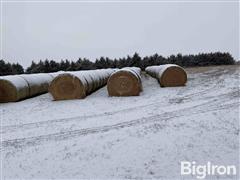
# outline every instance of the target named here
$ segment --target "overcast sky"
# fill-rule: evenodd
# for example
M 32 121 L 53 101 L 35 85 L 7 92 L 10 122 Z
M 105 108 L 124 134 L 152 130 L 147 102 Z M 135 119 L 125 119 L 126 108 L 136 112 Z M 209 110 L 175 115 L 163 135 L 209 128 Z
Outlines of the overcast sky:
M 68 3 L 35 3 L 26 3 L 3 2 L 3 24 L 2 28 L 3 44 L 3 50 L 2 55 L 4 59 L 10 62 L 18 62 L 25 67 L 29 65 L 32 60 L 39 61 L 37 60 L 53 59 L 59 61 L 62 59 L 76 60 L 80 57 L 85 57 L 94 60 L 100 56 L 117 57 L 121 57 L 138 52 L 143 56 L 158 53 L 165 56 L 180 53 L 184 54 L 204 52 L 219 51 L 229 52 L 233 55 L 235 59 L 239 59 L 239 48 L 238 44 L 239 38 L 239 14 L 239 7 L 237 2 L 212 2 L 170 3 L 164 2 L 158 3 L 154 2 L 148 3 L 144 2 L 106 3 L 78 3 L 74 2 Z

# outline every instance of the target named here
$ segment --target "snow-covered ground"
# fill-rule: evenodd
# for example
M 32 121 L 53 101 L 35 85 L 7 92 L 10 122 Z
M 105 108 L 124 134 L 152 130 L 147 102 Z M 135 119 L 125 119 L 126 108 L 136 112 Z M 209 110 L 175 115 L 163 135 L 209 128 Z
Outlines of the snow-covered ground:
M 25 179 L 79 179 L 86 178 L 111 179 L 128 178 L 147 179 L 151 178 L 164 179 L 180 179 L 180 161 L 195 161 L 200 164 L 205 164 L 209 161 L 215 164 L 226 165 L 234 165 L 238 166 L 239 162 L 239 66 L 218 66 L 220 67 L 197 68 L 188 68 L 188 82 L 186 87 L 166 88 L 161 88 L 156 80 L 147 75 L 142 74 L 143 90 L 140 97 L 108 97 L 106 86 L 83 100 L 53 101 L 51 96 L 47 94 L 15 103 L 0 104 L 0 110 L 2 142 L 1 150 L 2 170 L 1 174 L 4 179 L 10 178 Z M 237 179 L 236 176 L 227 178 Z M 217 175 L 210 178 L 219 178 Z

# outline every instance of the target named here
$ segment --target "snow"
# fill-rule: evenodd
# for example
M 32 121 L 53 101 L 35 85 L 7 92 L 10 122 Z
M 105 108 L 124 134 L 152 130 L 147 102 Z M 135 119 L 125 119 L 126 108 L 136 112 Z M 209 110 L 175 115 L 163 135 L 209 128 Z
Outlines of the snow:
M 47 94 L 15 103 L 0 104 L 1 132 L 3 139 L 1 150 L 3 167 L 2 174 L 4 179 L 16 178 L 21 179 L 81 179 L 85 178 L 112 179 L 132 178 L 141 179 L 180 179 L 180 161 L 194 161 L 206 164 L 207 160 L 215 164 L 226 165 L 239 165 L 238 159 L 239 151 L 239 66 L 218 66 L 220 67 L 196 68 L 190 68 L 186 69 L 189 76 L 187 85 L 183 87 L 160 88 L 157 80 L 145 74 L 142 75 L 143 92 L 138 97 L 108 97 L 106 87 L 102 88 L 96 92 L 81 100 L 52 101 L 51 96 Z M 220 178 L 216 176 L 214 179 Z M 233 179 L 235 177 L 227 177 Z
M 59 72 L 49 73 L 53 78 L 54 78 L 61 74 L 65 73 L 65 71 L 57 71 Z
M 141 70 L 141 69 L 137 67 L 124 67 L 124 68 L 116 70 L 114 73 L 111 74 L 113 74 L 121 71 L 125 71 L 129 72 L 135 76 L 140 80 L 141 80 L 141 74 L 140 76 Z
M 80 79 L 81 81 L 84 85 L 85 86 L 87 86 L 88 83 L 99 82 L 100 82 L 101 79 L 105 79 L 106 80 L 110 75 L 112 73 L 116 70 L 114 69 L 101 69 L 97 70 L 90 70 L 74 71 L 68 71 L 64 73 L 69 74 L 76 78 Z
M 93 70 L 79 71 L 67 72 L 81 79 L 84 76 L 87 80 L 89 82 L 94 81 L 98 81 L 101 77 L 104 78 L 108 77 L 113 71 L 114 73 L 114 69 L 102 69 L 98 70 Z
M 50 83 L 53 79 L 54 78 L 50 75 L 46 73 L 41 73 L 37 74 L 30 74 L 18 75 L 27 81 L 30 87 L 33 86 L 37 85 L 46 84 L 44 83 L 50 84 Z

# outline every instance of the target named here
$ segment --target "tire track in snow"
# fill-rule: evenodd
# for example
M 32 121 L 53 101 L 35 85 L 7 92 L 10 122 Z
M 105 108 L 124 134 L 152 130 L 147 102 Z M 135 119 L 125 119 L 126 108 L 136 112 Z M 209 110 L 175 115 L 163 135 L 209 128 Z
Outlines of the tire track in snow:
M 34 123 L 30 123 L 18 125 L 3 126 L 1 127 L 2 131 L 0 133 L 5 133 L 8 131 L 15 131 L 20 129 L 18 128 L 25 129 L 36 128 L 44 126 L 48 126 L 52 124 L 67 122 L 74 121 L 78 120 L 79 121 L 85 120 L 97 117 L 103 117 L 120 113 L 127 112 L 132 110 L 139 109 L 151 106 L 153 106 L 160 103 L 161 102 L 156 102 L 154 103 L 147 104 L 145 105 L 137 106 L 129 108 L 116 111 L 105 112 L 103 113 L 90 115 L 82 116 L 77 116 L 69 118 L 63 118 L 51 120 L 43 121 Z
M 76 122 L 84 121 L 97 117 L 105 117 L 115 115 L 120 113 L 127 112 L 135 110 L 139 110 L 139 109 L 157 105 L 158 103 L 158 105 L 163 101 L 159 102 L 156 102 L 144 105 L 133 107 L 116 111 L 105 112 L 103 113 L 85 116 L 78 116 L 70 118 L 63 118 L 52 120 L 38 122 L 34 123 L 30 123 L 18 125 L 5 126 L 1 127 L 1 131 L 0 133 L 4 134 L 10 131 L 11 132 L 18 131 L 22 129 L 22 131 L 31 129 L 38 128 L 48 127 L 52 125 L 56 126 L 56 123 L 61 124 L 59 123 L 64 123 L 78 121 Z M 221 94 L 221 100 L 223 101 L 222 97 L 223 98 L 230 97 L 235 97 L 239 95 L 239 91 L 233 91 L 235 92 L 224 93 L 226 94 Z M 173 99 L 183 99 L 190 98 L 190 96 L 194 96 L 197 94 L 201 94 L 201 92 L 197 92 L 198 93 L 189 94 L 185 96 L 176 97 Z M 202 92 L 208 92 L 208 90 L 203 90 Z M 216 98 L 214 95 L 212 98 Z M 201 98 L 199 99 L 203 99 L 205 98 Z M 208 88 L 211 89 L 213 88 Z
M 102 133 L 107 132 L 112 130 L 116 130 L 129 127 L 146 124 L 146 123 L 150 123 L 158 121 L 165 122 L 173 118 L 177 118 L 183 116 L 190 116 L 194 114 L 199 114 L 223 109 L 227 109 L 235 107 L 238 107 L 239 103 L 235 103 L 223 105 L 215 106 L 215 104 L 209 105 L 209 102 L 206 102 L 199 105 L 194 106 L 190 108 L 187 108 L 170 112 L 168 112 L 157 115 L 141 118 L 129 121 L 118 123 L 112 125 L 108 125 L 97 127 L 76 130 L 56 133 L 26 138 L 16 139 L 4 141 L 1 143 L 2 145 L 1 149 L 6 148 L 12 147 L 13 148 L 21 148 L 31 146 L 38 145 L 45 142 L 54 141 L 58 141 L 81 136 L 98 133 Z M 204 110 L 201 108 L 204 107 Z

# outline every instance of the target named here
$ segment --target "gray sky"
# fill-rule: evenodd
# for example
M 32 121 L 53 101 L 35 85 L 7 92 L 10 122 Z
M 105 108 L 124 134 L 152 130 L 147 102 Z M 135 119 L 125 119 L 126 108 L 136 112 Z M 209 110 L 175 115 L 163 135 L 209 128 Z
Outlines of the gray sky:
M 116 57 L 121 57 L 138 52 L 143 56 L 158 53 L 165 56 L 179 53 L 186 54 L 203 52 L 220 51 L 229 52 L 233 55 L 235 59 L 239 59 L 239 48 L 238 44 L 239 38 L 239 14 L 239 7 L 237 2 L 213 2 L 169 3 L 165 2 L 157 3 L 136 2 L 114 3 L 78 3 L 74 2 L 66 3 L 61 2 L 59 3 L 25 3 L 3 2 L 3 24 L 2 28 L 3 44 L 3 50 L 2 55 L 4 59 L 10 62 L 20 62 L 24 67 L 29 66 L 32 60 L 37 61 L 41 59 L 53 59 L 59 61 L 66 58 L 70 60 L 77 60 L 78 57 L 86 57 L 92 60 L 101 56 Z

